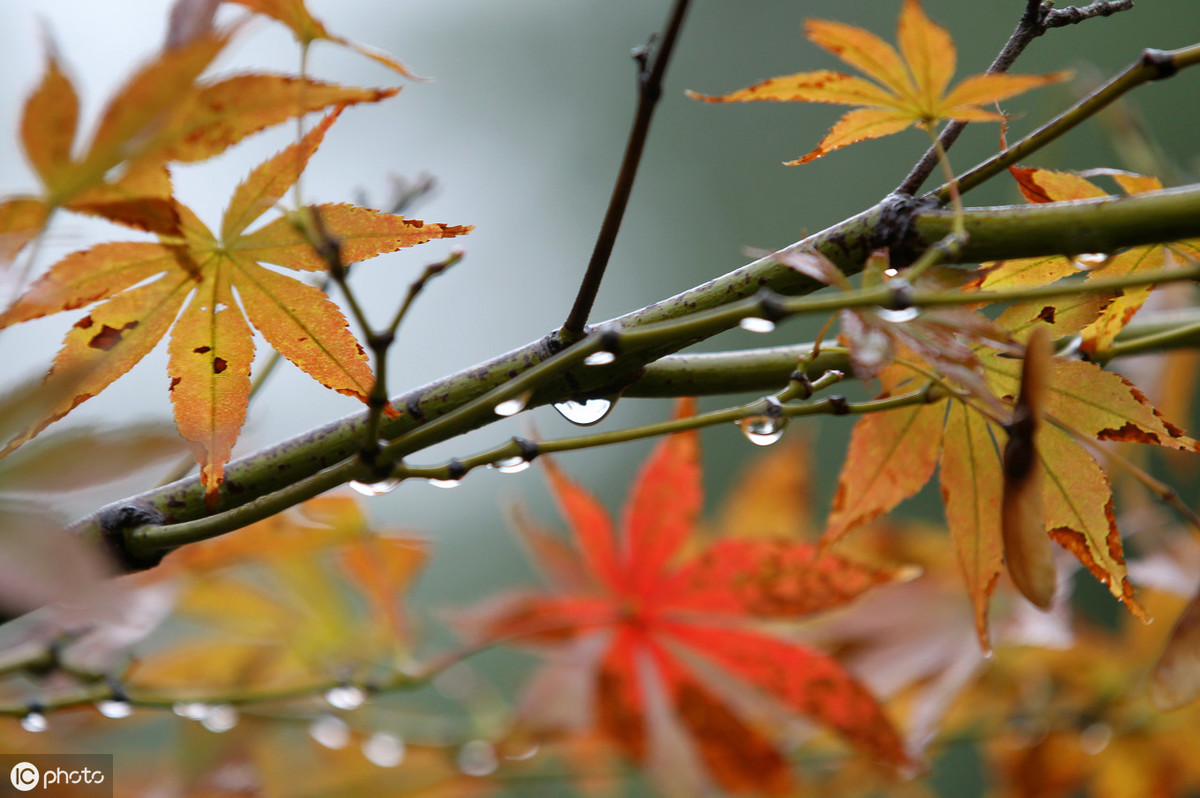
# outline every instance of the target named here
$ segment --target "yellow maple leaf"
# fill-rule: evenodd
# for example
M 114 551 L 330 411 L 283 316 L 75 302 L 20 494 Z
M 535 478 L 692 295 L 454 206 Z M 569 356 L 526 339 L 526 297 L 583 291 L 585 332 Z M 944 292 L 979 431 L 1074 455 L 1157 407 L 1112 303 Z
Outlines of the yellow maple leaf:
M 884 40 L 862 28 L 832 21 L 807 20 L 804 35 L 873 80 L 829 70 L 818 70 L 773 78 L 723 96 L 705 96 L 689 91 L 691 97 L 709 102 L 790 101 L 863 106 L 844 115 L 814 150 L 787 165 L 802 164 L 853 143 L 896 133 L 915 125 L 931 130 L 942 120 L 975 121 L 1000 121 L 1004 116 L 982 107 L 1039 86 L 1068 79 L 1069 72 L 1040 75 L 979 74 L 966 78 L 947 91 L 956 63 L 956 49 L 948 32 L 927 18 L 918 0 L 905 0 L 898 24 L 899 52 Z

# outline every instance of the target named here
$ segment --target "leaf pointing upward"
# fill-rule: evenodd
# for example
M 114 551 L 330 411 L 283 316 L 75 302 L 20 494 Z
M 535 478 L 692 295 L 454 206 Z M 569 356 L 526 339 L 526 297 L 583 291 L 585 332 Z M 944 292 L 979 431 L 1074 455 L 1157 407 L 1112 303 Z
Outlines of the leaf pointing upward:
M 224 215 L 219 240 L 187 207 L 178 206 L 181 235 L 160 237 L 160 243 L 110 243 L 68 256 L 53 267 L 0 317 L 0 327 L 103 301 L 71 328 L 47 379 L 56 380 L 66 373 L 85 374 L 39 420 L 14 437 L 4 452 L 11 451 L 133 367 L 174 325 L 169 350 L 170 390 L 178 429 L 191 446 L 201 467 L 208 500 L 214 502 L 233 446 L 245 418 L 254 352 L 251 323 L 275 349 L 328 388 L 365 400 L 374 381 L 362 350 L 354 339 L 341 312 L 320 290 L 257 264 L 261 261 L 307 271 L 327 267 L 297 223 L 286 216 L 247 235 L 243 231 L 281 198 L 295 182 L 340 111 L 333 112 L 298 142 L 263 163 L 237 188 Z M 465 234 L 470 227 L 427 224 L 353 206 L 337 205 L 304 209 L 300 216 L 318 215 L 322 232 L 337 242 L 342 262 L 351 263 L 432 239 Z
M 864 107 L 844 114 L 815 150 L 788 164 L 800 165 L 855 142 L 894 134 L 915 125 L 931 129 L 943 120 L 976 121 L 999 121 L 1002 115 L 982 107 L 1042 85 L 1065 80 L 1067 73 L 1037 76 L 1029 75 L 986 74 L 969 77 L 947 92 L 955 67 L 956 51 L 950 35 L 925 15 L 918 0 L 905 0 L 898 26 L 899 52 L 885 41 L 863 29 L 831 21 L 807 20 L 804 32 L 809 39 L 868 76 L 872 81 L 827 69 L 773 78 L 723 96 L 710 97 L 689 92 L 689 96 L 709 102 L 781 101 L 829 103 Z

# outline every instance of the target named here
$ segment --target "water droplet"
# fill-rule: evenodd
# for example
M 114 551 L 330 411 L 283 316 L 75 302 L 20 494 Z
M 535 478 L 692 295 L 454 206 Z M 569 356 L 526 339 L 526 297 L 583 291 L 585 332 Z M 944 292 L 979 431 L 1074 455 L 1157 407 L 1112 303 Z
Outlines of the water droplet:
M 351 731 L 349 725 L 339 718 L 332 715 L 325 715 L 314 720 L 309 726 L 308 731 L 313 740 L 324 747 L 335 750 L 343 748 L 347 745 L 350 739 Z
M 1077 255 L 1073 259 L 1073 263 L 1077 269 L 1087 271 L 1099 268 L 1105 265 L 1111 260 L 1111 256 L 1106 253 L 1086 253 Z
M 528 469 L 531 465 L 530 461 L 518 455 L 498 460 L 491 464 L 498 472 L 507 474 L 518 473 Z
M 1078 739 L 1078 745 L 1085 754 L 1095 756 L 1103 752 L 1113 738 L 1113 729 L 1106 723 L 1093 723 L 1081 732 Z
M 614 353 L 606 351 L 598 351 L 586 357 L 583 362 L 586 366 L 599 366 L 611 364 L 615 361 L 616 357 Z
M 513 761 L 527 761 L 537 755 L 540 749 L 540 745 L 536 742 L 531 741 L 527 741 L 523 743 L 517 743 L 507 744 L 504 746 L 503 757 L 508 760 Z
M 332 688 L 324 694 L 325 701 L 336 709 L 351 710 L 358 708 L 364 703 L 366 697 L 363 691 L 354 685 L 344 685 Z
M 776 327 L 775 323 L 767 319 L 758 317 L 747 317 L 739 320 L 739 327 L 750 332 L 759 333 L 771 333 Z
M 178 716 L 187 719 L 199 721 L 204 719 L 209 713 L 211 709 L 207 704 L 196 702 L 183 702 L 173 705 L 173 712 Z
M 230 705 L 223 705 L 210 706 L 207 712 L 200 721 L 204 728 L 215 733 L 223 733 L 232 729 L 237 725 L 239 718 L 237 709 Z
M 877 316 L 885 321 L 893 323 L 902 323 L 911 321 L 915 319 L 919 316 L 919 309 L 915 307 L 906 308 L 897 310 L 882 308 L 878 308 L 876 311 Z
M 441 489 L 450 489 L 458 487 L 461 483 L 461 479 L 429 479 L 428 484 Z
M 129 717 L 133 711 L 133 707 L 128 701 L 120 700 L 107 700 L 96 703 L 96 709 L 104 716 L 113 719 L 119 719 Z
M 376 496 L 386 494 L 395 489 L 401 482 L 397 479 L 387 479 L 382 481 L 374 483 L 366 483 L 358 481 L 351 481 L 349 484 L 352 489 L 364 496 Z
M 532 391 L 527 391 L 517 396 L 501 402 L 494 407 L 495 414 L 502 417 L 509 417 L 515 415 L 525 409 L 532 395 Z
M 613 402 L 607 399 L 599 398 L 594 398 L 581 402 L 571 400 L 554 404 L 554 408 L 568 421 L 579 426 L 589 426 L 600 422 L 611 410 Z
M 463 745 L 458 752 L 457 765 L 464 774 L 477 777 L 484 777 L 493 773 L 498 768 L 498 760 L 494 746 L 490 742 L 483 740 L 473 740 Z
M 893 268 L 889 268 L 883 271 L 883 275 L 889 278 L 895 278 L 899 273 L 898 269 Z
M 379 767 L 388 768 L 396 767 L 402 763 L 406 755 L 406 747 L 402 738 L 387 732 L 377 732 L 363 742 L 362 749 L 364 756 L 371 762 Z
M 775 443 L 781 439 L 784 431 L 785 419 L 764 415 L 746 417 L 737 422 L 746 438 L 752 443 L 759 446 L 768 446 Z
M 20 725 L 25 731 L 33 733 L 38 733 L 46 731 L 48 727 L 48 722 L 45 716 L 41 712 L 31 711 L 20 720 Z

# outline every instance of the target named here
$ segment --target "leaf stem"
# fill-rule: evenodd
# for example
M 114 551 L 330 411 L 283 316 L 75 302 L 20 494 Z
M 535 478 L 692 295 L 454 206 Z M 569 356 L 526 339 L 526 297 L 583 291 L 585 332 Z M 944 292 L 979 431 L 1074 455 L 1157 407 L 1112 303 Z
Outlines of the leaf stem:
M 581 337 L 596 297 L 614 246 L 632 190 L 655 109 L 662 95 L 662 82 L 689 4 L 690 0 L 674 0 L 661 40 L 655 44 L 653 37 L 649 44 L 634 51 L 634 58 L 638 65 L 638 103 L 622 162 L 594 248 L 575 300 L 561 331 L 565 343 Z
M 959 192 L 965 193 L 1050 143 L 1095 114 L 1128 92 L 1144 83 L 1171 77 L 1182 69 L 1200 64 L 1200 44 L 1194 44 L 1187 47 L 1168 51 L 1145 49 L 1139 59 L 1103 86 L 1093 92 L 1066 111 L 1011 146 L 981 163 L 958 178 Z M 944 203 L 951 191 L 948 183 L 931 193 Z

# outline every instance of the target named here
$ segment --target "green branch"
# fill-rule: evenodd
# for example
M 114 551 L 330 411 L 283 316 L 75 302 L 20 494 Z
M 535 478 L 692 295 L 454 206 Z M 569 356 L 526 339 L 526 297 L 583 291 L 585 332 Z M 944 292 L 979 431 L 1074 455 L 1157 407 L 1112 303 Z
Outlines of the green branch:
M 754 301 L 736 305 L 764 288 L 786 295 L 806 295 L 823 286 L 770 255 L 684 293 L 613 320 L 600 328 L 615 332 L 620 343 L 612 365 L 582 366 L 583 357 L 603 346 L 602 336 L 594 334 L 563 351 L 552 335 L 392 400 L 401 417 L 382 421 L 381 435 L 391 442 L 385 449 L 390 462 L 496 420 L 495 403 L 532 391 L 528 406 L 614 393 L 634 382 L 649 363 L 731 328 L 760 306 Z M 1115 250 L 1122 247 L 1200 236 L 1200 185 L 1130 196 L 1038 205 L 967 209 L 962 217 L 969 237 L 950 261 L 968 263 L 989 259 Z M 216 510 L 223 522 L 205 521 L 203 537 L 242 526 L 351 479 L 372 479 L 354 459 L 361 443 L 366 414 L 361 413 L 230 463 Z M 787 248 L 785 254 L 817 249 L 850 275 L 857 272 L 871 250 L 890 245 L 897 261 L 914 259 L 952 231 L 953 215 L 941 210 L 919 210 L 910 198 L 893 196 L 867 211 Z M 128 543 L 143 557 L 164 547 L 143 527 L 131 541 L 125 535 L 136 526 L 197 522 L 210 516 L 198 479 L 191 477 L 107 507 L 76 526 L 83 534 L 105 539 L 125 556 L 130 567 L 153 565 L 155 560 L 132 556 Z M 802 308 L 787 306 L 786 313 L 888 302 L 886 297 L 860 296 L 851 301 L 852 292 Z M 194 539 L 184 526 L 171 546 Z

